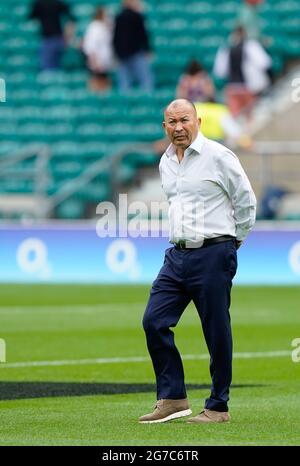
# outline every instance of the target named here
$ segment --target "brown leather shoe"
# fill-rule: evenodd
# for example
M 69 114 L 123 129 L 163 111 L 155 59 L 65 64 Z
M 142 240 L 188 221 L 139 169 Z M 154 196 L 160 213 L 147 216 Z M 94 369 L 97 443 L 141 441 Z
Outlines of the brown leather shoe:
M 161 423 L 175 419 L 190 415 L 192 412 L 189 407 L 188 400 L 186 399 L 175 400 L 167 399 L 162 399 L 157 401 L 154 411 L 139 418 L 139 423 Z
M 228 412 L 220 412 L 207 409 L 204 409 L 200 414 L 194 417 L 192 417 L 186 422 L 191 423 L 212 423 L 229 422 L 230 420 L 230 416 Z

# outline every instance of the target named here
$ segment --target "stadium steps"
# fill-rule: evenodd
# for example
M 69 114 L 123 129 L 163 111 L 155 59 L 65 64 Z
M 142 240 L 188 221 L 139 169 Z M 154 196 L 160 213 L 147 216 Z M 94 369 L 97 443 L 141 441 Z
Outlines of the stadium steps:
M 300 74 L 300 63 L 291 68 L 289 72 L 284 75 L 272 88 L 270 92 L 258 102 L 254 109 L 253 116 L 253 120 L 249 129 L 256 140 L 272 140 L 287 141 L 295 139 L 295 135 L 300 135 L 298 130 L 300 113 L 299 102 L 296 98 L 300 99 L 300 91 L 296 91 L 296 87 L 300 88 L 299 78 Z

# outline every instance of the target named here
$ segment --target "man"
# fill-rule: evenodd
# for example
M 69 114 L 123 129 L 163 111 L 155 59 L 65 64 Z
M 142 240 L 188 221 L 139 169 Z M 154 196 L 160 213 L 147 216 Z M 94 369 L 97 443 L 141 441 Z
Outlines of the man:
M 153 88 L 153 78 L 148 55 L 150 51 L 149 39 L 144 22 L 144 18 L 141 12 L 141 4 L 139 0 L 123 0 L 123 8 L 116 18 L 113 39 L 113 45 L 115 53 L 119 61 L 119 82 L 120 90 L 125 93 L 129 91 L 135 80 L 144 91 L 151 92 Z
M 41 70 L 52 70 L 60 68 L 62 55 L 65 45 L 64 35 L 62 25 L 62 19 L 67 18 L 71 21 L 67 26 L 65 32 L 67 40 L 71 40 L 73 33 L 73 27 L 74 17 L 69 8 L 68 4 L 61 0 L 35 0 L 32 7 L 29 17 L 29 19 L 34 19 L 39 21 L 41 25 L 42 41 L 40 55 L 40 64 Z
M 164 264 L 153 284 L 143 321 L 148 349 L 152 359 L 157 383 L 157 402 L 154 412 L 141 417 L 139 421 L 143 423 L 164 422 L 191 414 L 186 394 L 182 361 L 174 342 L 174 335 L 169 327 L 175 327 L 187 305 L 192 300 L 195 304 L 200 317 L 205 338 L 210 355 L 210 371 L 212 379 L 211 393 L 202 412 L 188 421 L 198 423 L 229 421 L 228 404 L 232 372 L 232 341 L 229 310 L 232 281 L 237 269 L 236 249 L 240 246 L 255 222 L 256 200 L 248 179 L 236 156 L 227 148 L 204 137 L 198 129 L 200 124 L 194 104 L 184 99 L 179 99 L 170 103 L 165 111 L 163 126 L 171 144 L 161 158 L 160 171 L 163 188 L 169 200 L 170 242 L 175 245 L 166 251 Z
M 227 79 L 228 83 L 225 90 L 225 94 L 227 105 L 233 117 L 237 118 L 242 112 L 250 118 L 255 97 L 266 91 L 270 84 L 270 79 L 268 74 L 268 70 L 272 64 L 271 58 L 263 48 L 259 42 L 255 40 L 249 40 L 244 27 L 237 26 L 231 35 L 228 47 L 220 47 L 215 58 L 214 69 L 214 74 L 221 79 Z
M 244 129 L 231 115 L 228 108 L 223 104 L 212 102 L 193 102 L 195 106 L 198 116 L 201 120 L 201 133 L 206 137 L 215 141 L 228 145 L 232 148 L 251 149 L 253 146 L 253 142 L 251 138 L 244 130 Z M 153 143 L 153 150 L 160 156 L 165 151 L 169 144 L 169 139 L 166 137 L 158 140 Z

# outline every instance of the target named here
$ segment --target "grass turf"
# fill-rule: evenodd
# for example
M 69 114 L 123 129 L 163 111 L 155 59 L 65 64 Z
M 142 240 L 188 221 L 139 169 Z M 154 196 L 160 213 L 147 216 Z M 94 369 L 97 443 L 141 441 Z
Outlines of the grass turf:
M 300 439 L 300 363 L 293 363 L 290 356 L 234 359 L 230 408 L 232 423 L 221 425 L 189 425 L 183 419 L 160 425 L 139 425 L 136 418 L 152 409 L 155 400 L 154 377 L 150 361 L 135 362 L 75 363 L 78 359 L 148 357 L 141 321 L 150 287 L 129 286 L 2 285 L 1 290 L 0 319 L 0 337 L 5 339 L 7 346 L 7 362 L 50 361 L 75 360 L 74 364 L 51 366 L 8 367 L 0 364 L 0 399 L 1 427 L 0 445 L 300 445 Z M 231 310 L 235 352 L 291 351 L 291 340 L 300 336 L 300 290 L 296 287 L 234 287 Z M 207 354 L 198 316 L 193 306 L 189 306 L 175 331 L 177 345 L 183 355 Z M 207 360 L 187 359 L 184 363 L 189 398 L 194 414 L 202 408 L 204 399 L 208 396 L 210 380 Z

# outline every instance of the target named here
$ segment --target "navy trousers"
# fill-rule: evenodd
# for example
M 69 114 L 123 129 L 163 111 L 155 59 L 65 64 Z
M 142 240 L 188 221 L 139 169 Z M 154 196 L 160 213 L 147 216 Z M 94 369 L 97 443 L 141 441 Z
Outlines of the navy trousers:
M 214 243 L 202 248 L 192 249 L 180 249 L 173 247 L 166 250 L 164 263 L 156 279 L 153 283 L 143 320 L 143 325 L 146 335 L 148 349 L 151 357 L 156 377 L 157 389 L 157 399 L 181 399 L 186 398 L 186 394 L 182 361 L 174 340 L 174 334 L 170 327 L 175 327 L 188 304 L 193 301 L 200 317 L 204 335 L 210 356 L 210 371 L 212 380 L 211 393 L 205 404 L 205 408 L 223 412 L 228 411 L 229 390 L 232 378 L 232 338 L 229 309 L 232 280 L 236 272 L 237 264 L 237 254 L 234 240 L 218 243 Z

